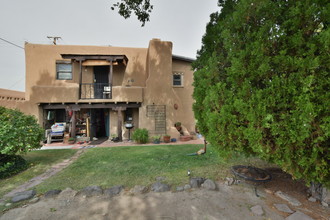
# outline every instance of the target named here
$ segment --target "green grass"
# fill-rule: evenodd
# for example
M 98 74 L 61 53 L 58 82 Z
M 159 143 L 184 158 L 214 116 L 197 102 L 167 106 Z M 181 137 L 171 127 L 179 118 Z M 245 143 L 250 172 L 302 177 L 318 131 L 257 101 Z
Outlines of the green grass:
M 28 169 L 18 174 L 8 178 L 0 180 L 0 199 L 4 195 L 9 192 L 15 188 L 28 181 L 34 177 L 39 175 L 43 173 L 52 166 L 51 165 L 62 161 L 62 160 L 70 158 L 77 150 L 41 150 L 39 151 L 33 151 L 26 154 L 22 155 L 28 162 L 30 166 Z
M 218 180 L 226 176 L 231 175 L 229 169 L 231 165 L 239 163 L 242 164 L 263 164 L 262 161 L 255 159 L 247 159 L 243 157 L 236 157 L 233 159 L 227 159 L 220 156 L 212 147 L 208 147 L 207 154 L 200 156 L 187 156 L 186 154 L 194 152 L 200 149 L 203 145 L 177 145 L 167 146 L 158 145 L 154 146 L 139 146 L 106 148 L 95 148 L 87 150 L 81 157 L 68 167 L 61 172 L 37 186 L 37 191 L 42 193 L 52 189 L 62 189 L 69 187 L 78 190 L 91 185 L 98 185 L 104 187 L 110 187 L 116 185 L 123 185 L 127 187 L 132 187 L 135 185 L 149 185 L 155 182 L 155 178 L 159 176 L 166 177 L 165 181 L 173 186 L 188 184 L 187 170 L 190 169 L 193 176 L 203 177 Z

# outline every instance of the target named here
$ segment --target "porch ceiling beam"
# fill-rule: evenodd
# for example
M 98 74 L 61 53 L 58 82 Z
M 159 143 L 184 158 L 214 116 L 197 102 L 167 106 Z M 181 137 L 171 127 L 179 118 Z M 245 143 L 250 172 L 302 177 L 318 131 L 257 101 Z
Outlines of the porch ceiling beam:
M 133 103 L 125 104 L 117 103 L 119 104 L 109 103 L 97 103 L 95 104 L 51 104 L 43 105 L 43 109 L 49 110 L 62 109 L 83 109 L 102 108 L 107 108 L 111 109 L 120 107 L 125 108 L 137 108 L 141 107 L 141 104 L 139 103 Z
M 78 61 L 91 60 L 99 60 L 116 61 L 122 61 L 124 65 L 126 65 L 128 61 L 128 57 L 127 59 L 126 55 L 89 55 L 65 54 L 61 54 L 62 58 L 65 59 L 69 59 Z

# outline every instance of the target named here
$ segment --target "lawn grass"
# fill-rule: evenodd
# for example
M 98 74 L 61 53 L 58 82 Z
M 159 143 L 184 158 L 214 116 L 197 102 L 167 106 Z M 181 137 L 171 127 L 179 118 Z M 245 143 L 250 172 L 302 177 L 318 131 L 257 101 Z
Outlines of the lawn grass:
M 91 185 L 98 185 L 104 188 L 116 185 L 123 185 L 126 187 L 132 187 L 135 185 L 150 185 L 155 182 L 156 177 L 166 177 L 165 181 L 173 186 L 183 185 L 189 183 L 187 173 L 187 169 L 191 170 L 193 176 L 203 177 L 218 180 L 226 176 L 230 175 L 229 169 L 231 165 L 239 162 L 240 164 L 263 163 L 262 161 L 255 159 L 247 159 L 243 157 L 228 160 L 217 153 L 212 147 L 208 147 L 206 154 L 201 156 L 187 156 L 187 154 L 194 152 L 200 149 L 203 145 L 156 145 L 154 146 L 138 146 L 88 149 L 82 156 L 72 164 L 61 172 L 37 186 L 37 192 L 42 193 L 52 189 L 64 189 L 68 187 L 78 190 Z
M 27 160 L 30 166 L 28 169 L 18 174 L 8 178 L 0 180 L 0 199 L 4 195 L 20 185 L 41 174 L 51 167 L 51 165 L 62 161 L 62 160 L 70 158 L 77 150 L 64 149 L 66 150 L 44 150 L 32 151 L 22 156 Z

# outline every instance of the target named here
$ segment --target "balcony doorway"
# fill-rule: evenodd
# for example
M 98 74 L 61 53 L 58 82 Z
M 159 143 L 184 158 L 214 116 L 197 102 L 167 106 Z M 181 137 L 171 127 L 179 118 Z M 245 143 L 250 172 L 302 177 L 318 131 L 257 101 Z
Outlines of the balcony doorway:
M 94 66 L 94 98 L 97 99 L 102 99 L 104 95 L 104 87 L 108 86 L 109 82 L 109 66 Z

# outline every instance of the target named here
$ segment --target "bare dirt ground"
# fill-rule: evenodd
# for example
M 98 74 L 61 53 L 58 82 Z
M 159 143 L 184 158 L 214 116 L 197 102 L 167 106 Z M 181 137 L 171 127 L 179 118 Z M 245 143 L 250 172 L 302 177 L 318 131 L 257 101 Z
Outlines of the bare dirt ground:
M 54 198 L 46 198 L 42 197 L 37 203 L 32 204 L 28 204 L 22 207 L 9 210 L 0 217 L 1 220 L 11 220 L 15 219 L 20 220 L 26 219 L 30 220 L 43 219 L 51 220 L 54 219 L 93 219 L 97 220 L 106 219 L 127 220 L 132 219 L 136 220 L 143 219 L 161 220 L 166 219 L 191 219 L 202 220 L 206 219 L 210 220 L 221 219 L 244 219 L 248 220 L 257 219 L 269 219 L 276 220 L 285 219 L 289 214 L 281 212 L 275 209 L 273 204 L 278 203 L 286 204 L 294 211 L 301 211 L 314 219 L 329 220 L 330 214 L 329 208 L 322 207 L 319 203 L 314 203 L 307 201 L 306 195 L 301 194 L 302 186 L 287 184 L 278 184 L 274 182 L 268 185 L 258 187 L 258 193 L 260 197 L 255 196 L 252 185 L 247 184 L 243 184 L 228 186 L 224 183 L 218 182 L 218 191 L 211 191 L 203 189 L 194 189 L 182 192 L 171 192 L 157 193 L 151 192 L 144 194 L 131 194 L 128 189 L 124 190 L 120 195 L 110 198 L 103 196 L 86 197 L 70 189 L 64 190 L 61 194 Z M 290 205 L 272 193 L 276 190 L 281 190 L 284 192 L 288 192 L 302 203 L 302 206 L 296 207 Z M 261 216 L 258 216 L 249 209 L 256 205 L 260 205 L 265 213 Z
M 97 197 L 85 197 L 81 195 L 74 196 L 75 192 L 70 192 L 62 193 L 56 198 L 47 199 L 43 198 L 38 202 L 22 208 L 13 209 L 4 214 L 0 219 L 2 220 L 25 219 L 76 219 L 119 219 L 117 220 L 138 219 L 206 219 L 265 219 L 265 217 L 272 219 L 283 219 L 283 217 L 274 212 L 266 204 L 264 200 L 257 197 L 249 190 L 239 187 L 222 186 L 217 192 L 199 189 L 188 192 L 176 192 L 154 193 L 150 192 L 146 194 L 132 195 L 128 192 L 124 192 L 119 196 L 111 198 L 107 198 L 103 196 Z M 250 210 L 253 205 L 261 205 L 265 213 L 264 216 L 254 216 Z

